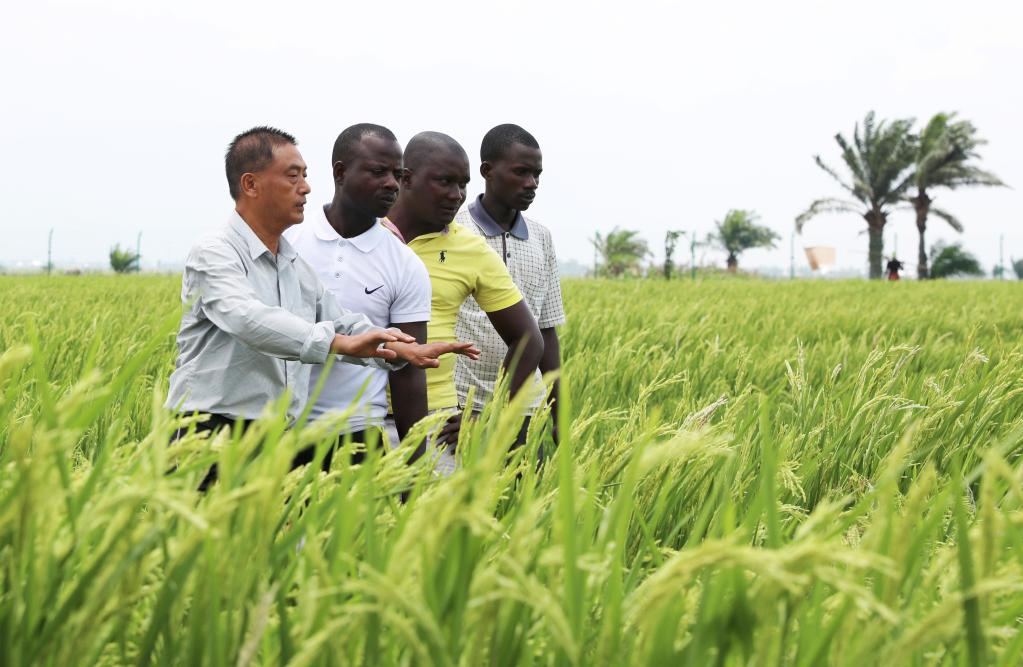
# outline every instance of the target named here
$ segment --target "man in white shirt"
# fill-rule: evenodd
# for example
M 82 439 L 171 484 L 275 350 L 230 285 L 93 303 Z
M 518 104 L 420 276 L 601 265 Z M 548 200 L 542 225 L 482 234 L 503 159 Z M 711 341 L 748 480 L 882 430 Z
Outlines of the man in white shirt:
M 332 202 L 310 211 L 305 224 L 291 228 L 285 235 L 342 307 L 365 314 L 375 326 L 397 328 L 424 344 L 431 312 L 431 283 L 425 266 L 412 250 L 378 222 L 396 201 L 402 170 L 402 150 L 392 132 L 383 126 L 364 123 L 348 127 L 337 137 L 332 154 L 335 190 Z M 330 368 L 314 367 L 309 380 L 311 393 L 326 372 L 322 389 L 311 407 L 310 416 L 317 420 L 355 407 L 338 441 L 346 436 L 354 442 L 367 442 L 368 430 L 383 428 L 388 411 L 387 387 L 398 439 L 403 439 L 412 425 L 428 414 L 425 371 L 410 364 L 391 373 L 378 367 L 336 364 Z M 478 351 L 469 343 L 455 343 L 453 351 L 477 359 Z M 412 458 L 422 453 L 420 446 Z

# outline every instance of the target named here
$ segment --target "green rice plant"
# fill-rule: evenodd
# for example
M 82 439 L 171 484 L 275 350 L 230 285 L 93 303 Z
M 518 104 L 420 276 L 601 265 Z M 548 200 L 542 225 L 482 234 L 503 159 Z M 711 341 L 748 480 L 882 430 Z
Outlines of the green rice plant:
M 317 464 L 289 472 L 293 452 L 312 444 L 323 457 L 342 419 L 288 428 L 281 400 L 248 433 L 192 434 L 170 445 L 171 433 L 194 420 L 169 415 L 161 407 L 174 357 L 179 282 L 171 277 L 0 278 L 0 658 L 2 665 L 919 665 L 1016 665 L 1023 662 L 1023 346 L 1022 295 L 1010 284 L 714 281 L 691 283 L 567 281 L 561 442 L 538 471 L 532 461 L 548 433 L 538 418 L 523 448 L 510 452 L 522 403 L 498 401 L 461 432 L 459 471 L 439 480 L 426 459 L 410 466 L 372 446 L 358 466 L 343 451 L 324 475 Z M 221 480 L 202 496 L 194 490 L 214 460 Z

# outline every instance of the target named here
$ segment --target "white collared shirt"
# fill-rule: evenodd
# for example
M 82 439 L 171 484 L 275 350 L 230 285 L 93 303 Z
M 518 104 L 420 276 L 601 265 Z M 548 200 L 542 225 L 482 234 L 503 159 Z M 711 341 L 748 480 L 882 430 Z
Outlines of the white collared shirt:
M 287 230 L 285 236 L 343 308 L 365 314 L 374 325 L 385 327 L 400 323 L 429 321 L 431 313 L 431 283 L 426 269 L 419 257 L 379 223 L 357 237 L 343 238 L 329 225 L 322 207 L 314 207 L 303 223 Z M 357 402 L 356 412 L 349 420 L 347 431 L 361 430 L 368 424 L 381 424 L 388 410 L 386 389 L 389 373 L 375 368 L 336 364 L 330 370 L 322 390 L 311 409 L 310 416 L 315 419 L 328 413 L 342 411 Z M 320 380 L 323 368 L 313 367 L 309 380 L 311 392 Z
M 185 307 L 177 339 L 178 353 L 165 407 L 187 413 L 195 411 L 245 419 L 257 419 L 268 402 L 278 399 L 286 391 L 291 392 L 288 413 L 293 419 L 304 409 L 310 365 L 326 362 L 335 333 L 348 335 L 366 332 L 375 328 L 365 316 L 341 308 L 286 239 L 280 239 L 277 256 L 273 255 L 236 211 L 232 213 L 226 226 L 202 238 L 190 251 L 183 273 L 181 297 Z M 340 358 L 351 362 L 339 366 L 368 363 L 390 368 L 382 359 Z

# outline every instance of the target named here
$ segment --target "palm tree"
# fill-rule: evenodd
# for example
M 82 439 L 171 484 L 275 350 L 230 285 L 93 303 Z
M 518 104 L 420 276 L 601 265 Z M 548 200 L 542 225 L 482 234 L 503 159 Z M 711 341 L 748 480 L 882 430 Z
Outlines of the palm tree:
M 852 145 L 840 133 L 834 136 L 842 151 L 842 159 L 850 173 L 851 180 L 844 179 L 837 171 L 825 164 L 819 156 L 814 156 L 818 166 L 834 178 L 853 199 L 824 198 L 814 201 L 807 210 L 796 218 L 796 228 L 800 232 L 807 221 L 819 214 L 835 212 L 857 213 L 866 220 L 869 239 L 869 278 L 880 279 L 882 274 L 883 231 L 892 208 L 901 200 L 912 183 L 912 174 L 905 173 L 912 163 L 916 151 L 911 131 L 912 119 L 901 119 L 889 123 L 882 121 L 875 123 L 875 112 L 869 112 L 863 121 L 862 132 L 859 124 L 855 126 Z
M 717 232 L 708 235 L 707 242 L 716 245 L 725 250 L 728 254 L 726 262 L 728 271 L 733 273 L 737 271 L 738 257 L 744 250 L 761 247 L 773 248 L 776 240 L 780 239 L 779 235 L 768 227 L 755 224 L 759 217 L 754 210 L 733 210 L 728 211 L 723 221 L 716 221 Z
M 914 206 L 919 237 L 918 279 L 928 278 L 928 258 L 925 242 L 925 234 L 928 217 L 931 213 L 944 220 L 958 232 L 963 232 L 962 224 L 953 216 L 945 211 L 932 206 L 933 198 L 929 196 L 928 190 L 940 187 L 951 189 L 973 185 L 996 186 L 1005 185 L 996 176 L 971 164 L 971 159 L 980 159 L 975 149 L 987 142 L 976 136 L 976 128 L 968 121 L 955 121 L 956 113 L 938 113 L 930 120 L 917 142 L 917 154 L 915 160 L 914 184 L 916 188 L 916 195 L 906 199 Z
M 616 227 L 605 236 L 597 232 L 591 242 L 600 258 L 600 266 L 595 270 L 600 275 L 617 277 L 629 272 L 639 272 L 641 260 L 650 253 L 646 241 L 638 237 L 638 232 L 631 230 L 621 230 Z
M 980 276 L 985 274 L 979 262 L 973 254 L 967 251 L 958 243 L 947 245 L 940 242 L 933 246 L 931 250 L 932 260 L 932 267 L 930 273 L 930 278 L 945 278 L 958 275 L 965 275 Z
M 122 250 L 118 244 L 111 249 L 109 257 L 111 268 L 117 273 L 126 273 L 136 269 L 139 256 L 128 250 Z

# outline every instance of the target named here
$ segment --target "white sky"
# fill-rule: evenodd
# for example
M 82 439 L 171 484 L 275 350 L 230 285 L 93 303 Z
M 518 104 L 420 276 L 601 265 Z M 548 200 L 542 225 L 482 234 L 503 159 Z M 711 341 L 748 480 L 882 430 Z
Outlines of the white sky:
M 296 134 L 309 167 L 314 203 L 331 197 L 329 154 L 335 135 L 349 124 L 366 121 L 388 125 L 403 143 L 420 130 L 445 131 L 460 140 L 473 158 L 485 131 L 499 122 L 517 122 L 539 138 L 546 169 L 532 214 L 551 228 L 561 258 L 591 262 L 590 236 L 617 226 L 639 230 L 659 256 L 666 229 L 691 229 L 705 235 L 729 208 L 753 208 L 786 239 L 773 251 L 751 251 L 741 258 L 745 267 L 787 266 L 793 220 L 814 198 L 842 193 L 811 159 L 816 152 L 838 167 L 834 132 L 849 134 L 870 108 L 881 116 L 926 118 L 941 110 L 958 111 L 988 139 L 983 164 L 1017 189 L 980 189 L 938 194 L 938 204 L 954 212 L 968 228 L 962 239 L 989 269 L 997 260 L 999 234 L 1005 234 L 1006 256 L 1023 257 L 1023 88 L 1019 81 L 1023 58 L 1023 3 L 1012 1 L 808 1 L 687 3 L 634 0 L 627 2 L 321 2 L 34 2 L 7 6 L 0 27 L 0 64 L 4 94 L 0 132 L 7 155 L 1 162 L 0 264 L 45 260 L 47 232 L 54 227 L 54 257 L 57 262 L 103 263 L 113 243 L 132 246 L 141 230 L 144 266 L 181 262 L 200 231 L 222 224 L 231 206 L 222 166 L 222 152 L 233 135 L 256 124 L 273 124 Z M 860 217 L 827 215 L 811 222 L 796 251 L 803 245 L 836 245 L 842 266 L 865 266 L 867 242 Z M 903 259 L 915 259 L 916 235 L 912 213 L 898 213 L 889 225 Z M 957 236 L 935 219 L 929 241 Z M 482 188 L 474 163 L 470 197 Z

